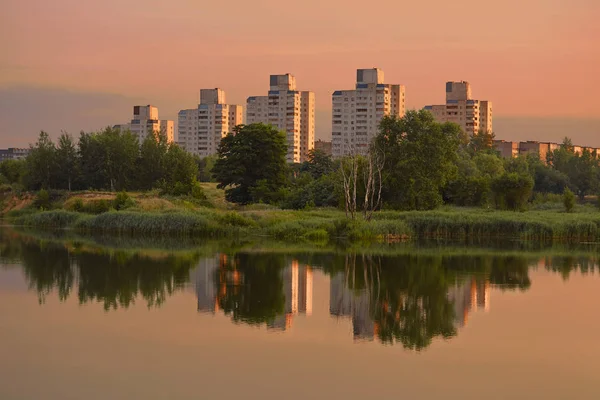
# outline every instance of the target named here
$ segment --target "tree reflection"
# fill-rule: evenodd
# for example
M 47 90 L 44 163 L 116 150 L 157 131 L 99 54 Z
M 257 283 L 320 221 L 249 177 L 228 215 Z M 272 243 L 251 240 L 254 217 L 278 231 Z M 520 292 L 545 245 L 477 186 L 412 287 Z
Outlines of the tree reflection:
M 167 254 L 150 257 L 137 252 L 115 251 L 96 247 L 84 248 L 76 243 L 62 242 L 52 242 L 5 234 L 3 240 L 5 248 L 9 248 L 11 256 L 20 258 L 23 270 L 29 287 L 37 292 L 41 304 L 48 295 L 56 289 L 59 300 L 64 301 L 68 299 L 75 289 L 80 303 L 101 302 L 105 310 L 129 307 L 139 297 L 145 300 L 149 307 L 159 307 L 177 290 L 181 289 L 189 279 L 189 271 L 197 263 L 199 256 L 192 253 L 179 255 Z
M 273 254 L 246 254 L 242 253 L 230 258 L 224 256 L 220 258 L 220 267 L 216 276 L 215 284 L 218 288 L 218 304 L 226 315 L 230 315 L 235 322 L 244 322 L 250 324 L 272 323 L 280 315 L 284 313 L 285 297 L 281 272 L 285 265 L 285 256 Z

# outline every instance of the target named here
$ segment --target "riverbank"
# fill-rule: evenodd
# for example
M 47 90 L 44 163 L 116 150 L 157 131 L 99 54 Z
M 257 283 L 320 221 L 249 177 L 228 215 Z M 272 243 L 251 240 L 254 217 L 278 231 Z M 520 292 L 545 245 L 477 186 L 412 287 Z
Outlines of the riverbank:
M 263 236 L 278 240 L 293 241 L 326 242 L 337 239 L 353 241 L 382 241 L 387 242 L 420 238 L 443 238 L 452 239 L 475 238 L 503 238 L 538 241 L 577 242 L 600 242 L 600 214 L 591 208 L 575 213 L 567 213 L 555 210 L 515 212 L 462 208 L 449 208 L 432 211 L 383 211 L 374 214 L 372 221 L 368 222 L 361 219 L 349 220 L 342 211 L 330 209 L 320 209 L 308 211 L 290 211 L 274 209 L 260 210 L 233 211 L 205 208 L 198 208 L 193 210 L 139 211 L 109 211 L 96 215 L 64 210 L 36 211 L 7 219 L 15 225 L 39 228 L 67 228 L 83 234 L 100 233 L 106 234 L 192 236 L 219 238 L 255 236 Z

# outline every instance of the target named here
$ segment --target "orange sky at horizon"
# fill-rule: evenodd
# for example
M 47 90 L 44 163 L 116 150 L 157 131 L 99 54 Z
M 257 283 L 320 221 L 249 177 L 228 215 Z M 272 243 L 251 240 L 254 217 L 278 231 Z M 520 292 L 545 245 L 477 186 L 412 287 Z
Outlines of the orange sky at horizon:
M 244 104 L 247 96 L 267 94 L 269 74 L 290 72 L 296 76 L 299 89 L 315 91 L 317 112 L 325 113 L 331 109 L 331 93 L 335 90 L 353 88 L 356 68 L 378 67 L 384 70 L 386 83 L 400 83 L 406 85 L 408 109 L 444 102 L 444 83 L 449 80 L 466 80 L 471 82 L 474 98 L 493 101 L 495 116 L 533 116 L 598 117 L 600 81 L 597 71 L 600 65 L 600 2 L 593 0 L 546 0 L 462 1 L 432 0 L 426 2 L 381 0 L 375 3 L 336 0 L 289 3 L 271 0 L 212 2 L 185 0 L 145 0 L 82 2 L 78 0 L 31 1 L 1 0 L 3 10 L 0 21 L 0 87 L 47 87 L 82 92 L 109 93 L 142 99 L 158 106 L 162 116 L 174 116 L 179 109 L 195 107 L 201 88 L 221 87 L 226 91 L 228 103 Z M 327 131 L 331 126 L 318 126 L 316 130 Z

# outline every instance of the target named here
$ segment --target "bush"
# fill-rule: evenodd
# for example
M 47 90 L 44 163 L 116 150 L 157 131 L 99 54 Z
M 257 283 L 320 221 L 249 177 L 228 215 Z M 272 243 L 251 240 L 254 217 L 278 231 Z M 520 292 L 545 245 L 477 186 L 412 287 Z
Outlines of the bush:
M 41 189 L 38 193 L 35 200 L 34 201 L 34 206 L 39 209 L 46 210 L 50 208 L 50 196 L 47 190 L 43 189 Z
M 82 199 L 80 198 L 76 198 L 70 207 L 71 210 L 77 212 L 83 212 L 84 208 L 84 204 Z
M 531 196 L 534 183 L 532 177 L 525 175 L 520 175 L 516 173 L 506 173 L 492 181 L 491 187 L 494 197 L 496 208 L 512 210 L 521 210 L 525 209 L 526 203 Z
M 123 191 L 118 193 L 113 201 L 113 206 L 115 210 L 122 210 L 135 206 L 135 201 L 125 192 Z
M 206 200 L 206 196 L 203 189 L 202 188 L 198 182 L 195 182 L 192 187 L 191 194 L 191 195 L 194 199 L 201 200 Z
M 566 212 L 572 212 L 574 208 L 575 204 L 575 195 L 568 187 L 564 189 L 563 196 L 563 203 Z

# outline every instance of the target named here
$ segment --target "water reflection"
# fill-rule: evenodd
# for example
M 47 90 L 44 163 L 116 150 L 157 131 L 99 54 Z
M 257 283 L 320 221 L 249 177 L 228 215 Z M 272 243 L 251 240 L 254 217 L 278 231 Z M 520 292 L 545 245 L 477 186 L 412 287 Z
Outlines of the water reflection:
M 312 253 L 230 250 L 208 257 L 199 250 L 184 251 L 134 250 L 107 248 L 74 241 L 65 242 L 34 239 L 3 232 L 0 249 L 3 262 L 19 260 L 30 289 L 36 291 L 41 304 L 54 291 L 62 302 L 75 295 L 80 303 L 100 302 L 106 311 L 129 307 L 141 298 L 148 307 L 159 307 L 174 293 L 193 283 L 197 298 L 197 310 L 203 313 L 223 314 L 234 322 L 264 327 L 269 331 L 285 332 L 293 328 L 295 318 L 299 315 L 310 317 L 313 312 L 313 276 L 317 270 L 328 279 L 328 311 L 331 318 L 351 322 L 353 341 L 376 341 L 383 344 L 398 344 L 409 349 L 419 350 L 428 347 L 435 338 L 448 339 L 458 334 L 473 313 L 489 311 L 491 289 L 526 291 L 532 284 L 528 271 L 540 266 L 567 279 L 572 272 L 595 273 L 598 265 L 594 257 L 562 255 L 541 258 L 538 253 L 503 253 L 480 251 L 404 251 L 399 254 L 365 254 L 329 252 Z

